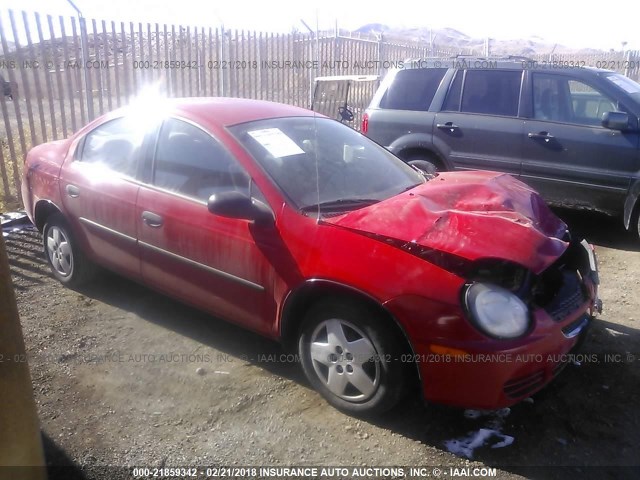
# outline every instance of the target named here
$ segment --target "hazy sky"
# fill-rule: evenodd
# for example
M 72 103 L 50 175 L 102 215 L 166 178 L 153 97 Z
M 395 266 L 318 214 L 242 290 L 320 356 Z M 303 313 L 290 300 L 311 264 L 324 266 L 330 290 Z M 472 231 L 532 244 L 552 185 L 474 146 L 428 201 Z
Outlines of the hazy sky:
M 319 28 L 333 28 L 336 22 L 341 28 L 354 29 L 366 23 L 381 23 L 393 25 L 435 27 L 450 27 L 474 37 L 487 37 L 505 39 L 539 36 L 549 42 L 580 48 L 621 49 L 623 40 L 627 42 L 626 49 L 640 49 L 640 1 L 592 2 L 571 0 L 527 2 L 493 0 L 421 1 L 395 0 L 388 2 L 353 0 L 227 0 L 176 0 L 169 2 L 154 0 L 74 0 L 85 16 L 115 20 L 186 24 L 202 26 L 217 26 L 224 23 L 225 27 L 265 31 L 291 31 L 293 27 L 304 31 L 301 19 L 315 29 L 317 16 Z M 64 15 L 72 15 L 74 11 L 65 0 L 3 0 L 4 7 Z

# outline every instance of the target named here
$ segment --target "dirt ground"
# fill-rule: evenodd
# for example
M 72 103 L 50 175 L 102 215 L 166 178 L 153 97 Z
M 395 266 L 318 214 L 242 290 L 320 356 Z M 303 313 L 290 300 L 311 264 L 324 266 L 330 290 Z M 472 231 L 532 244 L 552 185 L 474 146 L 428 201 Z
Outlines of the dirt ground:
M 339 466 L 425 466 L 441 468 L 428 476 L 454 477 L 458 468 L 494 466 L 500 478 L 638 478 L 640 434 L 640 242 L 635 243 L 616 220 L 600 216 L 559 211 L 560 216 L 598 246 L 604 311 L 595 323 L 582 352 L 597 360 L 569 366 L 547 389 L 499 416 L 491 415 L 469 418 L 474 413 L 435 405 L 423 405 L 418 395 L 411 395 L 395 410 L 373 420 L 352 419 L 329 406 L 306 382 L 299 366 L 287 358 L 277 344 L 173 301 L 118 276 L 107 274 L 80 292 L 64 288 L 51 278 L 42 255 L 40 234 L 30 229 L 6 237 L 37 404 L 49 463 L 73 467 L 58 471 L 52 468 L 52 478 L 116 478 L 129 472 L 100 466 L 278 465 Z M 514 442 L 504 448 L 489 448 L 496 440 L 474 451 L 473 461 L 448 452 L 445 442 L 496 426 Z

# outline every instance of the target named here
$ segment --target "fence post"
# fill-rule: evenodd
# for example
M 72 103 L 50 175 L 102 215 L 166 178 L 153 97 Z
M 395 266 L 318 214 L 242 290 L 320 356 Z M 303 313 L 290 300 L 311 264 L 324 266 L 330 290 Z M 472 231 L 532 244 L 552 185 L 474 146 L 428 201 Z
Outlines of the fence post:
M 226 57 L 225 40 L 226 36 L 226 32 L 223 24 L 220 28 L 220 37 L 218 57 L 220 62 L 219 64 L 220 66 L 225 65 Z M 227 83 L 225 77 L 225 73 L 226 69 L 219 68 L 220 75 L 219 76 L 221 95 L 224 97 L 228 96 Z
M 81 42 L 82 70 L 84 78 L 86 103 L 87 103 L 88 120 L 91 121 L 95 118 L 94 112 L 93 95 L 90 75 L 87 73 L 88 49 L 88 44 L 86 20 L 80 13 L 79 20 L 81 38 Z
M 376 35 L 377 39 L 376 46 L 377 61 L 378 69 L 378 75 L 381 75 L 383 57 L 382 48 L 383 44 L 382 43 L 383 34 L 381 32 L 379 36 Z

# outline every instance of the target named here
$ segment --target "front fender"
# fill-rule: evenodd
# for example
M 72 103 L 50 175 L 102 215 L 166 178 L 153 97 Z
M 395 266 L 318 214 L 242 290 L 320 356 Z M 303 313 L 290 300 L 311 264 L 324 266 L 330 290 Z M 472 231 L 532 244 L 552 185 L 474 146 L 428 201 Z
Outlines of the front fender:
M 640 179 L 635 179 L 632 183 L 625 201 L 624 210 L 624 216 L 623 218 L 625 227 L 628 231 L 631 227 L 631 219 L 634 212 L 634 209 L 640 195 Z
M 433 142 L 434 138 L 432 134 L 419 132 L 420 133 L 408 133 L 398 138 L 387 147 L 394 154 L 402 158 L 402 152 L 406 150 L 423 150 L 435 155 L 437 157 L 444 163 L 447 170 L 451 170 L 451 166 L 444 155 L 436 148 Z

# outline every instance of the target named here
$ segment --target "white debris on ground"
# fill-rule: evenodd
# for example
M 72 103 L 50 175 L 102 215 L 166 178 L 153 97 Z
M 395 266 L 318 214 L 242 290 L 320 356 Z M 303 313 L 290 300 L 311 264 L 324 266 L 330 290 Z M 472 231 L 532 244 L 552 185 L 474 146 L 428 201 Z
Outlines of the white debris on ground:
M 7 229 L 3 229 L 2 232 L 3 237 L 7 237 L 12 233 L 16 233 L 21 231 L 22 229 L 23 228 L 13 227 L 15 228 Z
M 31 225 L 30 221 L 24 212 L 12 212 L 8 213 L 0 213 L 0 224 L 2 231 L 3 238 L 9 236 L 9 234 L 18 232 Z
M 605 331 L 614 337 L 625 336 L 629 336 L 629 334 L 627 333 L 618 331 L 611 328 L 605 327 Z
M 474 410 L 465 410 L 464 416 L 469 419 L 479 419 L 483 417 L 487 417 L 486 425 L 476 431 L 471 432 L 465 437 L 445 441 L 444 444 L 448 451 L 456 455 L 472 459 L 475 449 L 489 444 L 493 448 L 502 448 L 511 445 L 514 441 L 514 437 L 502 433 L 502 429 L 504 425 L 504 420 L 510 413 L 510 408 L 502 408 L 504 409 L 494 411 Z

